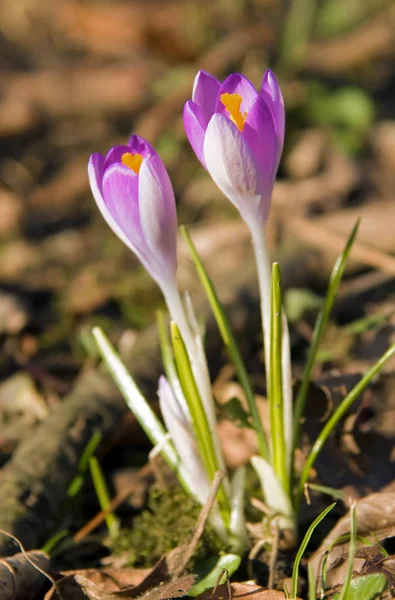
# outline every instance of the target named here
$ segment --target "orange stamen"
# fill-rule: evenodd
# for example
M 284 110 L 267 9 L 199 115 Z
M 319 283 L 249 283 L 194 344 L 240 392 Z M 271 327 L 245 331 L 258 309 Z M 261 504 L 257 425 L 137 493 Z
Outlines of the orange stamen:
M 247 115 L 247 111 L 242 114 L 240 109 L 242 101 L 242 97 L 236 93 L 232 94 L 226 93 L 220 94 L 220 99 L 223 104 L 227 110 L 229 114 L 231 119 L 236 125 L 240 131 L 243 131 L 244 126 Z
M 133 154 L 129 152 L 125 152 L 122 156 L 121 160 L 122 164 L 128 167 L 132 170 L 138 175 L 143 160 L 143 156 L 140 154 Z

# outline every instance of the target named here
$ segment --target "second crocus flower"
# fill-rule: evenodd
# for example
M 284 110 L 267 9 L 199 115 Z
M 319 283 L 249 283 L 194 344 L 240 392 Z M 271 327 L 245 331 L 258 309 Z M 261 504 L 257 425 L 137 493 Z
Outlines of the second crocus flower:
M 217 185 L 238 209 L 241 215 L 248 224 L 258 221 L 263 222 L 268 218 L 271 198 L 274 182 L 282 151 L 284 135 L 284 103 L 279 85 L 273 73 L 268 69 L 265 74 L 259 91 L 241 74 L 230 74 L 222 84 L 213 76 L 203 71 L 198 72 L 194 83 L 192 99 L 186 103 L 184 110 L 184 123 L 187 136 L 199 160 L 208 171 Z
M 116 146 L 110 149 L 106 156 L 96 153 L 90 157 L 88 168 L 89 179 L 93 195 L 104 218 L 116 234 L 137 256 L 146 269 L 161 288 L 165 295 L 176 286 L 176 266 L 177 222 L 174 192 L 167 172 L 159 156 L 147 141 L 133 134 L 127 146 Z

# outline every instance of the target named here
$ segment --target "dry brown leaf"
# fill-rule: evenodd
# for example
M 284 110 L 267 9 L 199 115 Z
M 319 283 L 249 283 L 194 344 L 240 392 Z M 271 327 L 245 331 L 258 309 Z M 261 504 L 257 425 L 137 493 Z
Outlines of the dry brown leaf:
M 90 600 L 116 600 L 120 599 L 131 600 L 164 600 L 184 596 L 195 582 L 195 576 L 191 574 L 171 582 L 162 583 L 146 591 L 142 594 L 139 593 L 140 586 L 128 586 L 122 589 L 117 585 L 116 580 L 122 579 L 125 574 L 123 569 L 117 570 L 113 569 L 110 576 L 109 570 L 103 571 L 90 569 L 84 573 L 89 575 L 89 579 L 81 574 L 85 571 L 81 571 L 75 574 L 65 576 L 56 583 L 56 589 L 54 586 L 46 595 L 44 600 L 80 600 L 88 598 Z M 93 579 L 101 581 L 101 585 L 94 583 Z M 130 569 L 129 572 L 136 570 Z
M 278 591 L 265 589 L 256 585 L 255 583 L 232 583 L 230 587 L 231 589 L 231 595 L 232 599 L 239 598 L 245 600 L 285 600 L 285 593 Z M 214 595 L 212 590 L 206 590 L 202 595 L 198 596 L 199 600 L 229 600 L 229 589 L 228 585 L 224 584 L 217 587 Z
M 47 581 L 47 579 L 43 573 L 32 565 L 33 562 L 39 569 L 46 571 L 49 566 L 49 559 L 48 555 L 41 551 L 32 551 L 27 553 L 18 553 L 9 558 L 0 559 L 0 596 L 1 600 L 29 600 L 35 598 Z

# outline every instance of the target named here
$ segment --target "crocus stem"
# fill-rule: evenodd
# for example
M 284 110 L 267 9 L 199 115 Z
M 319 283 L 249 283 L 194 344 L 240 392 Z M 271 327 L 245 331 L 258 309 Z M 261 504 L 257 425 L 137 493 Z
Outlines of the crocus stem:
M 267 383 L 267 389 L 270 389 L 270 344 L 271 302 L 271 264 L 267 248 L 266 239 L 265 224 L 254 221 L 248 223 L 252 237 L 257 268 L 260 297 L 260 304 L 264 343 L 264 348 L 265 364 Z M 290 347 L 288 325 L 285 313 L 283 308 L 282 319 L 282 377 L 284 412 L 284 433 L 287 450 L 287 464 L 289 474 L 291 470 L 292 434 L 292 377 Z
M 205 355 L 201 350 L 195 339 L 190 325 L 187 318 L 185 309 L 178 289 L 175 285 L 163 291 L 168 309 L 172 319 L 177 325 L 179 329 L 190 359 L 193 373 L 201 394 L 203 403 L 215 449 L 218 466 L 221 469 L 225 470 L 225 466 L 217 433 L 217 427 L 214 401 L 212 393 L 211 383 Z M 226 488 L 229 485 L 227 481 L 223 482 Z
M 266 375 L 267 379 L 267 387 L 269 387 L 270 367 L 270 316 L 271 294 L 271 268 L 270 261 L 267 249 L 265 229 L 262 223 L 253 222 L 248 224 L 251 232 L 254 249 L 257 268 L 260 297 L 260 304 L 263 335 Z

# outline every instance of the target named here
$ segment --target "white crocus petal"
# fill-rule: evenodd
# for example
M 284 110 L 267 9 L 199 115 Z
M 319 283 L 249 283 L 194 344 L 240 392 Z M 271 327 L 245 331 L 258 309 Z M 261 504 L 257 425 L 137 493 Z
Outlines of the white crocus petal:
M 154 253 L 162 253 L 162 261 L 164 268 L 175 273 L 176 263 L 177 220 L 174 193 L 169 176 L 159 156 L 151 155 L 142 161 L 139 173 L 139 211 L 141 227 L 147 244 Z
M 231 516 L 229 529 L 233 539 L 232 544 L 234 546 L 234 550 L 241 554 L 243 553 L 248 544 L 248 539 L 245 521 L 244 498 L 245 486 L 245 479 L 246 469 L 244 465 L 236 469 L 231 482 Z
M 158 393 L 160 408 L 166 427 L 169 432 L 181 461 L 183 471 L 187 476 L 187 483 L 199 503 L 204 504 L 207 500 L 210 489 L 209 480 L 202 464 L 197 445 L 181 407 L 180 407 L 168 381 L 164 376 L 160 376 Z
M 279 528 L 295 530 L 295 521 L 291 502 L 277 478 L 271 465 L 261 457 L 254 455 L 251 459 L 251 463 L 259 478 L 263 493 L 265 502 L 279 518 Z
M 88 177 L 92 193 L 98 207 L 103 217 L 107 223 L 120 240 L 139 257 L 140 253 L 139 252 L 119 226 L 111 214 L 104 200 L 101 188 L 101 183 L 103 178 L 104 166 L 104 157 L 98 153 L 91 155 L 88 165 Z
M 227 197 L 238 209 L 242 217 L 247 220 L 256 218 L 259 213 L 261 183 L 259 169 L 252 153 L 235 124 L 222 114 L 216 113 L 209 122 L 206 132 L 204 143 L 204 156 L 208 171 L 216 184 Z

